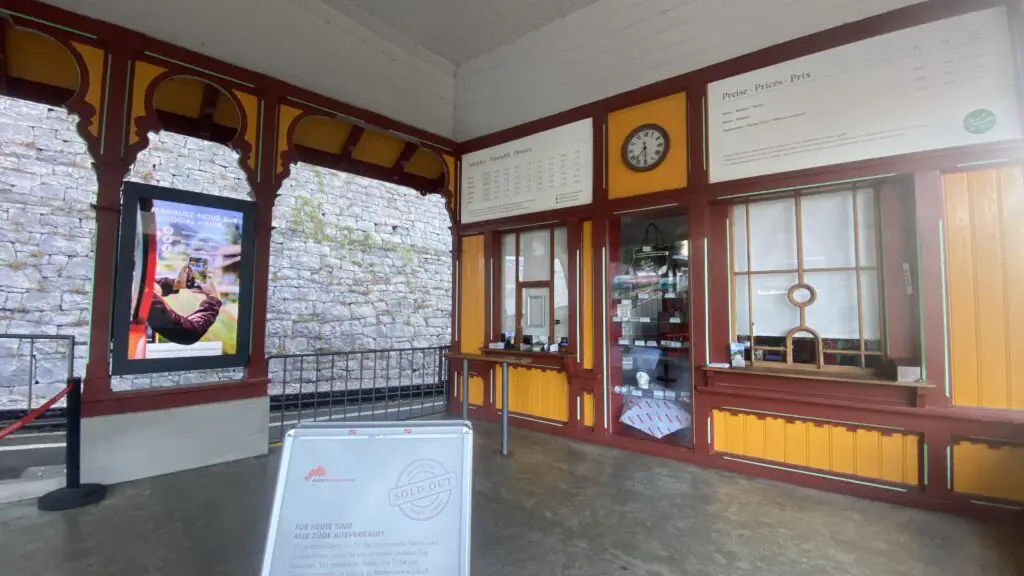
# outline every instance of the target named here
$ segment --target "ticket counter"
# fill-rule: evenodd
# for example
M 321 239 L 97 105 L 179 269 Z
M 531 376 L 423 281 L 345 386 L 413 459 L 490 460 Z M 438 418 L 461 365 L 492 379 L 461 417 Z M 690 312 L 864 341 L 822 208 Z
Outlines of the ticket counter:
M 1020 375 L 1017 318 L 1024 309 L 1012 288 L 1024 267 L 1013 255 L 1024 248 L 1024 163 L 1019 72 L 1013 54 L 1021 49 L 1009 32 L 1016 13 L 997 4 L 938 10 L 883 32 L 844 27 L 791 47 L 776 47 L 466 143 L 460 148 L 455 296 L 455 347 L 464 354 L 519 354 L 535 364 L 511 370 L 508 385 L 512 425 L 809 486 L 964 514 L 1015 515 L 1024 510 L 1024 376 Z M 500 408 L 501 377 L 485 363 L 470 364 L 472 418 L 495 419 Z M 864 94 L 865 86 L 886 87 L 884 96 Z

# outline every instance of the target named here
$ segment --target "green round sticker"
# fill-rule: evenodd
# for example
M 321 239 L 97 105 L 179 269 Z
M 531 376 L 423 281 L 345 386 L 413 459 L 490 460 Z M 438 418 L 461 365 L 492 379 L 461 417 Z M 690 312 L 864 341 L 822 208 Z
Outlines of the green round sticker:
M 963 121 L 963 126 L 966 131 L 972 134 L 983 134 L 989 132 L 996 124 L 996 116 L 991 110 L 980 108 L 972 111 L 966 115 Z

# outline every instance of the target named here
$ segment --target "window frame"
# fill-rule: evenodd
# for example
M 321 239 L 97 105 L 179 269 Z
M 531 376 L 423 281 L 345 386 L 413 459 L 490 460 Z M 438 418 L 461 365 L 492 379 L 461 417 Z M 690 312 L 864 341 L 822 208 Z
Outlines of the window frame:
M 566 289 L 566 304 L 569 309 L 568 319 L 565 328 L 565 335 L 569 344 L 569 351 L 575 350 L 575 340 L 573 332 L 571 261 L 572 242 L 570 233 L 573 227 L 568 222 L 549 222 L 541 224 L 512 229 L 494 231 L 494 252 L 497 260 L 500 264 L 494 275 L 495 282 L 494 299 L 496 321 L 492 336 L 496 339 L 504 331 L 503 327 L 505 315 L 504 238 L 514 235 L 515 281 L 514 335 L 513 344 L 518 352 L 537 352 L 521 350 L 523 331 L 523 291 L 529 288 L 542 288 L 548 291 L 548 305 L 546 310 L 548 325 L 548 345 L 557 343 L 555 333 L 556 308 L 555 285 L 556 256 L 555 245 L 556 230 L 561 229 L 565 231 L 566 247 L 566 265 L 563 269 Z M 541 281 L 523 281 L 520 276 L 519 264 L 522 234 L 546 230 L 548 234 L 549 257 L 548 268 L 548 279 Z M 545 349 L 542 353 L 550 353 Z
M 868 357 L 877 357 L 881 367 L 887 362 L 886 296 L 884 273 L 885 267 L 880 193 L 882 187 L 880 181 L 834 187 L 810 187 L 781 194 L 772 194 L 730 203 L 727 218 L 728 283 L 730 316 L 730 342 L 739 342 L 739 316 L 737 312 L 737 281 L 747 281 L 748 338 L 749 362 L 750 367 L 849 372 L 861 374 L 878 372 L 879 368 L 868 366 Z M 794 273 L 798 276 L 796 286 L 809 286 L 804 278 L 806 272 L 854 272 L 855 277 L 859 348 L 855 349 L 825 349 L 823 337 L 807 321 L 806 306 L 798 306 L 792 299 L 792 287 L 786 297 L 799 312 L 799 324 L 788 330 L 784 346 L 757 346 L 754 324 L 754 306 L 751 280 L 754 275 Z M 804 242 L 802 208 L 802 199 L 813 196 L 849 192 L 852 198 L 852 220 L 854 259 L 853 266 L 837 266 L 807 269 L 804 260 Z M 794 204 L 794 220 L 796 267 L 792 269 L 752 270 L 750 205 L 763 202 L 792 199 Z M 879 337 L 878 351 L 870 350 L 866 346 L 863 272 L 874 272 L 876 278 Z M 865 190 L 873 196 L 875 265 L 864 265 L 862 261 L 859 198 Z M 733 208 L 744 207 L 746 270 L 737 272 L 736 239 Z M 816 356 L 814 364 L 794 362 L 794 336 L 809 334 L 815 342 Z M 859 366 L 825 364 L 825 355 L 854 356 L 859 359 Z M 785 362 L 757 359 L 757 350 L 784 353 Z M 810 303 L 817 297 L 813 291 Z

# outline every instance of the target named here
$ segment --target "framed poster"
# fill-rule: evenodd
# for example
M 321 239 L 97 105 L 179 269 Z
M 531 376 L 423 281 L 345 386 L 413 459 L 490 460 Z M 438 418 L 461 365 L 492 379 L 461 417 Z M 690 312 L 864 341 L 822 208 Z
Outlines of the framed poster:
M 464 155 L 461 163 L 460 218 L 461 223 L 471 223 L 589 204 L 593 198 L 593 124 L 591 118 L 582 120 Z
M 718 182 L 937 149 L 1021 139 L 1019 87 L 1014 51 L 1005 7 L 995 7 L 866 39 L 708 84 L 709 180 Z
M 248 363 L 251 321 L 255 203 L 251 202 L 126 181 L 123 187 L 114 308 L 112 375 L 135 374 L 244 366 Z

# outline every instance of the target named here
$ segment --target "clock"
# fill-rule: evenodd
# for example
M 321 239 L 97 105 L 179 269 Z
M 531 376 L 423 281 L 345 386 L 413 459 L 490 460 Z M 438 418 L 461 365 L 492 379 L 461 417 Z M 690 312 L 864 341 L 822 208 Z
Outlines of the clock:
M 623 143 L 622 148 L 622 160 L 630 170 L 637 172 L 645 172 L 655 169 L 665 160 L 669 147 L 669 138 L 665 129 L 658 125 L 649 123 L 641 125 L 632 130 Z

